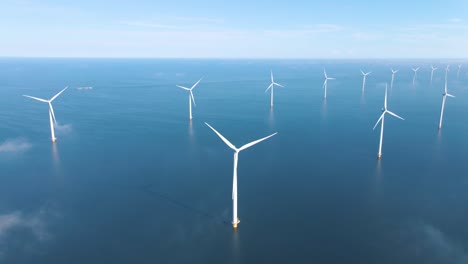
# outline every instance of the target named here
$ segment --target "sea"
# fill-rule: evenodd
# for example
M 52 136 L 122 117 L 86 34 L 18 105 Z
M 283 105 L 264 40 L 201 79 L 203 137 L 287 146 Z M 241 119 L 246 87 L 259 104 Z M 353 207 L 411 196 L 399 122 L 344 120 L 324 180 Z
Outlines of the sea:
M 438 59 L 412 60 L 162 59 L 19 58 L 0 58 L 0 263 L 205 263 L 258 263 L 461 264 L 468 262 L 468 63 L 458 71 L 458 61 Z M 237 147 L 276 132 L 274 136 L 239 153 L 238 171 L 238 214 L 241 222 L 236 230 L 232 226 L 233 151 L 207 126 L 206 121 Z M 372 129 L 382 112 L 386 83 L 388 87 L 388 109 L 406 120 L 386 116 L 381 160 L 377 158 L 381 126 Z M 55 130 L 57 141 L 52 144 L 47 104 L 22 96 L 28 95 L 48 100 L 68 85 L 66 90 L 52 102 L 57 122 Z M 447 98 L 442 129 L 438 129 L 446 64 L 450 64 L 448 91 L 456 98 Z M 201 78 L 200 83 L 193 89 L 196 105 L 192 105 L 193 121 L 189 120 L 188 93 L 175 85 L 190 87 Z M 274 107 L 270 108 L 270 70 L 276 82 L 285 87 L 274 87 Z M 324 101 L 324 68 L 329 76 L 327 97 Z M 371 71 L 363 93 L 361 71 Z M 391 87 L 391 67 L 399 70 Z M 412 67 L 420 67 L 414 84 Z M 438 67 L 431 82 L 431 64 Z

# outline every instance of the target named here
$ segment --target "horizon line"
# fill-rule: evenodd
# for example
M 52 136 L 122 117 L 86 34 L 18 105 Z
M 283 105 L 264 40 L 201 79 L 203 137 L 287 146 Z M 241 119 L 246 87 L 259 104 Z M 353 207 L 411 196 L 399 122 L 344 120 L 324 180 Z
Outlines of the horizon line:
M 324 57 L 240 57 L 236 58 L 232 57 L 155 57 L 147 56 L 149 57 L 130 56 L 126 57 L 124 56 L 120 57 L 102 56 L 38 56 L 6 56 L 0 55 L 0 59 L 150 59 L 173 60 L 241 60 L 453 60 L 464 61 L 468 60 L 468 57 L 464 58 L 462 57 L 458 58 L 452 57 L 411 57 L 403 58 L 396 57 L 394 58 L 376 57 L 348 58 L 344 57 L 343 58 L 333 57 L 328 58 Z

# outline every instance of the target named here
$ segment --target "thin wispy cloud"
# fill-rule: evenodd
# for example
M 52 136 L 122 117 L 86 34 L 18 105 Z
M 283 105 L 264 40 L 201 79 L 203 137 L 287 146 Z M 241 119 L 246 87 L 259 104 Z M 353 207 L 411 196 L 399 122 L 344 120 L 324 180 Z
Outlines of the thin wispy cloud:
M 175 20 L 186 22 L 197 23 L 204 23 L 217 24 L 221 24 L 225 22 L 225 20 L 221 18 L 217 18 L 201 17 L 174 17 Z
M 263 32 L 267 35 L 272 35 L 282 37 L 288 37 L 294 35 L 301 36 L 306 35 L 310 35 L 324 33 L 330 33 L 342 31 L 344 29 L 342 26 L 331 24 L 318 24 L 314 25 L 311 25 L 294 28 L 284 29 L 266 30 Z
M 211 28 L 224 23 L 224 19 L 217 18 L 199 17 L 169 17 L 171 18 L 153 20 L 149 19 L 126 21 L 121 22 L 121 24 L 133 27 L 148 28 L 164 30 L 174 30 L 195 29 Z
M 174 30 L 177 29 L 177 30 L 181 29 L 185 29 L 188 27 L 186 26 L 182 26 L 163 24 L 150 22 L 138 21 L 130 21 L 128 22 L 123 22 L 121 23 L 128 26 L 139 27 L 149 28 L 162 29 L 170 29 Z
M 30 215 L 26 215 L 20 211 L 16 211 L 1 215 L 0 216 L 0 244 L 6 240 L 9 233 L 16 229 L 22 229 L 30 231 L 34 235 L 37 240 L 42 241 L 47 240 L 50 236 L 46 229 L 45 220 L 44 220 L 46 212 L 42 209 L 38 212 Z
M 27 139 L 23 138 L 14 138 L 12 139 L 8 139 L 1 143 L 0 146 L 0 153 L 21 153 L 26 151 L 30 149 L 32 146 Z
M 463 22 L 463 19 L 459 18 L 453 18 L 449 19 L 449 22 L 454 23 L 459 23 Z
M 49 222 L 53 220 L 53 218 L 58 216 L 55 210 L 45 207 L 41 207 L 38 211 L 27 213 L 17 210 L 2 214 L 0 214 L 0 262 L 7 261 L 10 257 L 14 257 L 23 252 L 29 251 L 52 239 L 53 237 L 49 230 Z
M 57 133 L 62 134 L 66 134 L 71 132 L 72 130 L 72 125 L 70 124 L 61 124 L 57 122 L 55 125 L 55 129 L 57 130 Z

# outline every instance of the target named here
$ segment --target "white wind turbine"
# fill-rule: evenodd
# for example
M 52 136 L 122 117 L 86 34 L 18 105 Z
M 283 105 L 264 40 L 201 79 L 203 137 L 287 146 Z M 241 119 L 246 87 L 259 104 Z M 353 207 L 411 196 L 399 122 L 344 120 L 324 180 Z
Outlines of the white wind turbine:
M 387 113 L 396 117 L 402 120 L 404 120 L 403 118 L 388 110 L 387 107 L 387 85 L 386 83 L 385 91 L 384 108 L 382 109 L 383 113 L 382 114 L 376 123 L 373 129 L 373 131 L 381 120 L 381 125 L 380 142 L 379 147 L 378 158 L 380 159 L 382 155 L 382 144 L 383 140 L 384 122 L 384 118 L 386 113 Z
M 361 72 L 363 76 L 363 82 L 362 89 L 362 93 L 364 93 L 365 86 L 366 80 L 367 75 L 371 74 L 371 72 L 366 72 L 368 73 L 363 72 L 361 68 Z
M 421 68 L 419 67 L 415 68 L 412 68 L 412 69 L 414 72 L 413 83 L 413 87 L 415 85 L 415 81 L 417 76 L 417 71 Z
M 47 100 L 31 96 L 27 95 L 23 95 L 23 96 L 37 100 L 43 102 L 48 103 L 49 107 L 49 115 L 51 132 L 51 136 L 52 142 L 55 142 L 56 141 L 54 129 L 54 124 L 58 123 L 56 121 L 56 120 L 53 108 L 51 102 L 57 98 L 60 94 L 68 88 L 68 86 L 62 90 L 51 98 L 52 99 Z
M 217 131 L 207 123 L 205 121 L 205 124 L 215 132 L 222 140 L 228 146 L 235 151 L 234 153 L 234 157 L 233 180 L 233 188 L 232 195 L 233 205 L 233 209 L 232 222 L 233 228 L 237 228 L 237 226 L 240 222 L 239 218 L 237 216 L 237 172 L 238 156 L 239 152 L 252 146 L 277 134 L 277 133 L 272 134 L 268 136 L 254 141 L 244 145 L 239 148 L 237 148 L 225 138 Z
M 459 64 L 458 66 L 457 77 L 458 80 L 460 72 L 462 65 L 463 64 Z
M 392 73 L 391 84 L 391 91 L 393 88 L 394 77 L 395 75 L 399 70 L 394 70 L 392 67 L 391 69 Z
M 265 91 L 265 94 L 270 88 L 271 90 L 271 96 L 270 105 L 272 109 L 273 107 L 273 103 L 274 99 L 273 101 L 274 95 L 274 87 L 275 85 L 280 87 L 284 87 L 284 86 L 278 83 L 274 82 L 274 79 L 272 71 L 271 72 L 271 83 Z
M 192 91 L 196 86 L 202 79 L 200 79 L 190 88 L 188 88 L 183 86 L 177 85 L 176 86 L 182 89 L 189 91 L 189 119 L 192 120 L 192 100 L 195 106 L 196 106 L 195 100 L 193 95 Z
M 324 68 L 324 76 L 325 78 L 323 86 L 324 88 L 324 99 L 326 99 L 327 95 L 327 86 L 328 80 L 335 80 L 335 78 L 328 77 L 326 72 Z
M 435 68 L 432 64 L 431 66 L 431 83 L 432 85 L 434 71 L 438 68 L 436 66 Z
M 445 105 L 446 97 L 455 97 L 454 95 L 448 94 L 447 83 L 447 77 L 449 69 L 449 67 L 448 65 L 446 69 L 445 80 L 445 84 L 443 96 L 442 103 L 441 114 L 440 116 L 439 129 L 441 129 L 442 125 L 444 109 Z

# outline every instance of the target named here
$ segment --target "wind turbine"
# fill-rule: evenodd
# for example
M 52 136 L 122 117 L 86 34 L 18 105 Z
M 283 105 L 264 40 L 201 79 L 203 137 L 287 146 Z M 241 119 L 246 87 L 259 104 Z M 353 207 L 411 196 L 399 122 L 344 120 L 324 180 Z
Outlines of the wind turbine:
M 436 66 L 435 68 L 432 64 L 431 66 L 431 83 L 432 85 L 434 71 L 438 68 Z
M 391 84 L 391 91 L 393 88 L 394 77 L 395 75 L 399 70 L 394 70 L 392 67 L 391 69 L 392 73 Z
M 268 136 L 254 141 L 246 144 L 242 146 L 239 148 L 237 148 L 224 137 L 216 130 L 207 123 L 205 121 L 205 124 L 215 132 L 222 140 L 228 146 L 235 151 L 234 153 L 234 157 L 233 180 L 233 188 L 232 195 L 233 205 L 233 209 L 232 222 L 233 228 L 237 228 L 237 226 L 240 222 L 239 218 L 237 216 L 237 172 L 238 156 L 239 152 L 252 146 L 277 134 L 277 133 L 272 134 Z
M 175 85 L 178 87 L 185 90 L 189 91 L 189 119 L 192 120 L 192 102 L 193 100 L 193 104 L 196 106 L 195 100 L 193 95 L 192 91 L 202 79 L 201 77 L 191 88 L 183 87 L 185 86 Z
M 324 74 L 325 80 L 323 85 L 324 89 L 324 99 L 326 99 L 327 95 L 327 86 L 328 80 L 335 80 L 335 78 L 328 77 L 326 72 L 324 68 Z
M 371 74 L 371 72 L 366 72 L 368 73 L 363 72 L 361 68 L 361 72 L 363 76 L 363 82 L 362 89 L 362 93 L 364 93 L 365 86 L 366 80 L 367 75 Z
M 463 64 L 459 64 L 458 66 L 457 77 L 458 80 L 460 72 L 462 65 Z
M 54 100 L 64 91 L 69 87 L 67 86 L 58 93 L 51 98 L 52 99 L 47 100 L 31 96 L 27 95 L 23 95 L 23 96 L 37 100 L 43 102 L 48 103 L 49 107 L 49 115 L 51 132 L 51 136 L 52 142 L 55 142 L 56 140 L 54 130 L 54 123 L 57 124 L 53 108 L 51 103 Z
M 414 72 L 413 83 L 413 87 L 415 85 L 415 81 L 417 76 L 417 71 L 421 68 L 419 67 L 415 68 L 412 68 L 412 69 Z
M 275 85 L 280 87 L 284 87 L 284 86 L 275 82 L 274 83 L 274 79 L 272 71 L 271 72 L 271 83 L 265 91 L 265 94 L 270 88 L 271 90 L 271 96 L 270 105 L 272 109 L 273 107 L 273 103 L 274 91 L 274 87 Z
M 382 155 L 382 144 L 383 140 L 384 122 L 384 118 L 386 113 L 387 113 L 402 120 L 404 120 L 403 118 L 388 110 L 387 107 L 387 85 L 386 83 L 385 91 L 384 108 L 382 109 L 383 113 L 382 114 L 376 123 L 373 129 L 373 131 L 381 120 L 381 125 L 380 142 L 379 147 L 378 158 L 380 159 Z
M 445 84 L 443 96 L 442 103 L 441 113 L 440 117 L 439 128 L 440 130 L 442 127 L 443 116 L 445 104 L 446 99 L 447 95 L 449 97 L 455 97 L 454 95 L 448 94 L 447 85 L 447 77 L 449 69 L 449 67 L 448 65 L 446 69 L 445 80 Z

